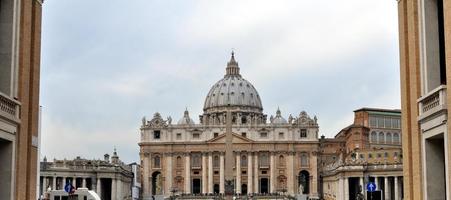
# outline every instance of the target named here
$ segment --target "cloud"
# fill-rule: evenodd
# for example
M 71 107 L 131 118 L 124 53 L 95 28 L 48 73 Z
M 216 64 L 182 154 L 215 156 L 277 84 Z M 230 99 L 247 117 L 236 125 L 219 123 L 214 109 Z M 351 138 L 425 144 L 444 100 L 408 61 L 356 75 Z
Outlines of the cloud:
M 360 107 L 380 107 L 399 108 L 399 70 L 397 16 L 397 3 L 393 1 L 283 1 L 252 0 L 240 1 L 230 0 L 169 1 L 114 1 L 96 0 L 87 4 L 82 1 L 49 1 L 44 5 L 42 41 L 41 102 L 43 106 L 42 154 L 60 158 L 81 155 L 88 157 L 100 157 L 105 153 L 110 153 L 115 145 L 126 162 L 135 162 L 138 158 L 139 123 L 142 116 L 151 117 L 154 112 L 160 112 L 165 117 L 170 116 L 176 121 L 181 117 L 186 106 L 195 122 L 202 111 L 204 99 L 211 86 L 223 77 L 231 48 L 235 49 L 243 77 L 253 83 L 262 98 L 265 113 L 271 116 L 279 105 L 286 116 L 305 110 L 311 115 L 318 115 L 321 133 L 331 138 L 342 128 L 352 123 L 353 111 Z

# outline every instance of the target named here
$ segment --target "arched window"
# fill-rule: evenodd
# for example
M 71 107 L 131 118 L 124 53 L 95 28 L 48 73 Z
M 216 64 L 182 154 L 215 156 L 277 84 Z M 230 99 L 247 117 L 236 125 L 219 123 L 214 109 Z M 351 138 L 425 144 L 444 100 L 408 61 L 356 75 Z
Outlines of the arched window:
M 384 133 L 382 132 L 380 132 L 379 135 L 378 142 L 380 143 L 384 143 L 385 141 Z
M 279 166 L 285 166 L 285 160 L 283 155 L 280 155 L 279 158 Z
M 240 162 L 241 166 L 242 167 L 247 167 L 248 162 L 247 161 L 247 157 L 244 155 L 242 155 L 241 158 L 241 164 Z
M 153 160 L 154 168 L 161 168 L 160 157 L 161 156 L 156 155 L 158 156 L 155 156 Z
M 178 168 L 181 168 L 183 164 L 182 163 L 182 159 L 179 155 L 176 159 L 176 164 Z
M 377 141 L 377 134 L 374 130 L 371 134 L 371 141 L 372 143 L 376 143 Z
M 302 153 L 300 159 L 301 163 L 301 167 L 308 167 L 309 165 L 308 157 L 307 153 Z
M 399 144 L 400 140 L 399 134 L 398 133 L 394 133 L 393 136 L 393 143 L 395 144 Z
M 213 163 L 213 167 L 217 167 L 215 168 L 220 167 L 220 162 L 219 158 L 220 160 L 219 156 L 215 155 L 217 156 L 214 156 Z
M 391 144 L 392 142 L 392 134 L 391 133 L 387 133 L 386 136 L 386 142 L 387 144 Z

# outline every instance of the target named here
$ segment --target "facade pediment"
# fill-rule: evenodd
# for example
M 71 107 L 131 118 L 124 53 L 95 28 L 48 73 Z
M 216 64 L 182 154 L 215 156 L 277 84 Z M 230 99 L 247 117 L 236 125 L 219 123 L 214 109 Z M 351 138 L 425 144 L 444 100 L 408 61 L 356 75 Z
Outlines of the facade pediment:
M 234 133 L 232 133 L 233 138 L 232 139 L 232 143 L 250 143 L 254 142 L 254 141 L 250 139 Z M 226 134 L 224 133 L 217 137 L 207 141 L 207 143 L 225 143 L 226 141 Z

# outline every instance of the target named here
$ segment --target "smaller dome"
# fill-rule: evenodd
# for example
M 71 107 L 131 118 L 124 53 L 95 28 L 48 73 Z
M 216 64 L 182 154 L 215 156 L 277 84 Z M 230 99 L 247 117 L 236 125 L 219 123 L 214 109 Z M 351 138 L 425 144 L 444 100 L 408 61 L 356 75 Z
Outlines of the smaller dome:
M 276 115 L 271 121 L 271 123 L 276 124 L 286 124 L 287 122 L 287 120 L 281 116 L 281 112 L 279 108 L 278 109 L 276 113 Z
M 188 124 L 191 125 L 196 123 L 189 117 L 189 113 L 187 109 L 186 109 L 184 113 L 184 116 L 178 121 L 178 125 L 186 125 Z

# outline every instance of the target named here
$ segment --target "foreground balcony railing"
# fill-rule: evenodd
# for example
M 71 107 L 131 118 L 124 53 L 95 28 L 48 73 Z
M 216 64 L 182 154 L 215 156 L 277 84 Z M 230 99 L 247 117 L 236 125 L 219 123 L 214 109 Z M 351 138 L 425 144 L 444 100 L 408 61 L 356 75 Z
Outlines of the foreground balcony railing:
M 446 97 L 447 91 L 446 85 L 441 85 L 427 94 L 417 100 L 419 108 L 419 115 L 418 120 L 422 121 L 421 120 L 433 115 L 439 112 L 446 110 L 446 104 L 447 106 Z
M 0 92 L 0 116 L 6 117 L 8 119 L 17 122 L 19 121 L 19 114 L 20 104 L 19 102 L 4 94 Z

